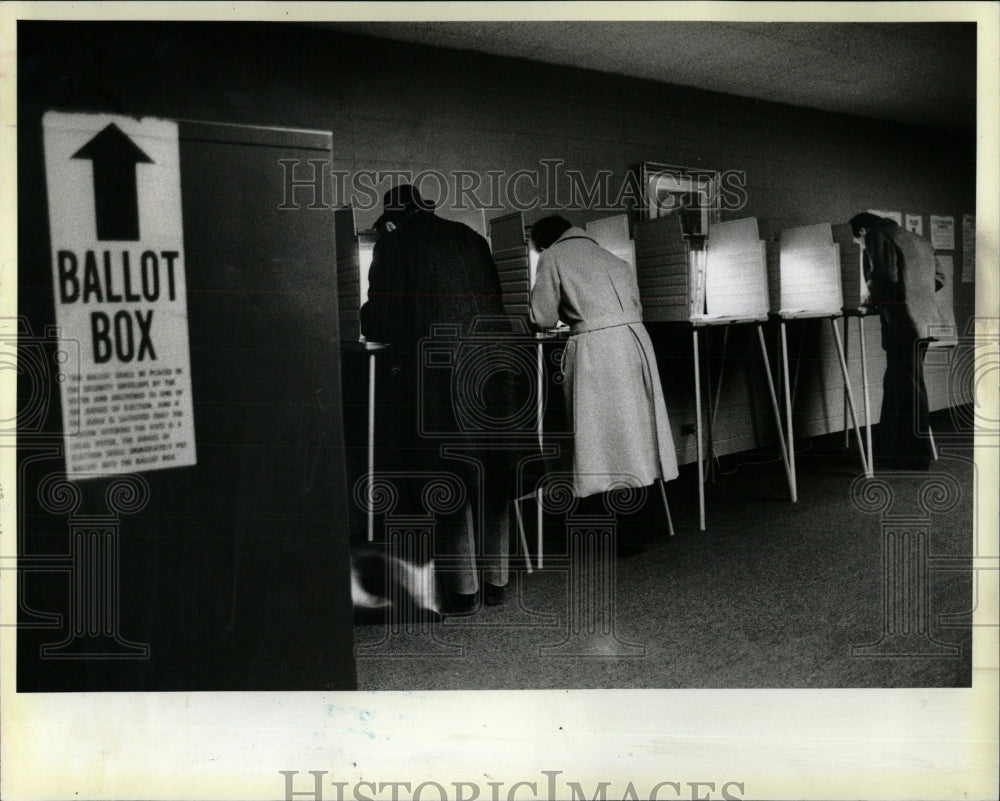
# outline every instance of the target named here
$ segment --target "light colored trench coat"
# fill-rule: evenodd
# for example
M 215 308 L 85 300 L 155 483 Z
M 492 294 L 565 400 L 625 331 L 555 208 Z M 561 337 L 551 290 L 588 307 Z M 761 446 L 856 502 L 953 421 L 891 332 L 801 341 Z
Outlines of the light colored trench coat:
M 559 319 L 570 325 L 570 338 L 563 356 L 564 390 L 567 413 L 573 429 L 573 469 L 576 494 L 581 497 L 602 492 L 619 483 L 645 487 L 659 478 L 670 480 L 678 475 L 676 456 L 653 348 L 642 319 L 636 275 L 630 265 L 603 249 L 580 228 L 571 228 L 539 257 L 535 284 L 531 293 L 531 319 L 539 327 L 552 327 Z

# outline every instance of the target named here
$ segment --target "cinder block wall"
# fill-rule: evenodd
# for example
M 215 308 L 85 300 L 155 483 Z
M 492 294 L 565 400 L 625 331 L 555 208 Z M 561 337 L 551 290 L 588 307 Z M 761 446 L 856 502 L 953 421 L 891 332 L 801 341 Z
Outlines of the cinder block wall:
M 544 159 L 558 159 L 587 178 L 609 169 L 608 186 L 617 191 L 637 163 L 649 161 L 745 172 L 746 206 L 726 217 L 756 216 L 788 223 L 843 222 L 856 212 L 876 207 L 923 215 L 926 233 L 931 213 L 956 217 L 955 276 L 962 276 L 961 214 L 975 212 L 975 143 L 973 133 L 912 127 L 531 62 L 368 39 L 319 28 L 254 24 L 118 24 L 20 23 L 18 31 L 22 124 L 32 124 L 43 109 L 87 110 L 333 131 L 334 169 L 344 171 L 348 183 L 362 171 L 396 170 L 477 176 L 483 187 L 477 196 L 490 203 L 490 172 L 501 185 L 519 169 L 545 175 Z M 714 433 L 719 454 L 772 442 L 774 433 L 754 331 L 734 330 L 728 339 L 726 364 L 711 363 L 713 380 L 724 373 Z M 803 355 L 794 414 L 798 434 L 815 434 L 844 428 L 843 393 L 829 326 L 812 324 L 801 335 Z M 653 331 L 681 461 L 694 460 L 694 436 L 683 433 L 694 420 L 690 334 L 684 328 L 657 326 Z M 948 363 L 928 371 L 933 409 L 969 399 L 968 387 L 952 384 Z M 866 322 L 871 403 L 877 417 L 883 366 L 877 319 Z M 556 208 L 571 197 L 567 180 L 558 181 L 556 194 L 532 186 L 529 177 L 520 179 L 521 199 L 548 198 Z M 959 334 L 973 314 L 974 284 L 956 283 L 954 290 Z M 853 323 L 848 344 L 848 359 L 858 403 L 861 397 L 858 327 Z M 610 213 L 594 209 L 568 212 L 579 223 Z M 332 181 L 325 186 L 330 206 L 347 200 Z M 219 209 L 219 224 L 240 211 L 238 197 L 228 209 Z M 554 208 L 528 208 L 524 215 L 528 224 Z M 772 366 L 776 367 L 776 329 L 768 329 Z M 709 350 L 720 354 L 723 334 L 715 332 Z M 510 207 L 501 196 L 501 208 L 488 210 L 487 217 L 504 214 Z M 377 210 L 360 212 L 361 225 L 370 224 Z M 791 345 L 799 347 L 799 326 L 792 327 Z M 304 209 L 287 213 L 327 213 Z

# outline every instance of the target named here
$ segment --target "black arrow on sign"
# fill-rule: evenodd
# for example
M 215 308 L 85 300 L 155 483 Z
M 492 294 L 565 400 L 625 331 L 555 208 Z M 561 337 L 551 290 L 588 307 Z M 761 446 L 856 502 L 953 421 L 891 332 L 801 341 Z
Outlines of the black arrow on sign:
M 136 163 L 154 163 L 117 125 L 112 122 L 71 157 L 93 161 L 93 175 L 97 234 L 98 240 L 135 241 L 139 240 L 139 228 L 136 171 Z

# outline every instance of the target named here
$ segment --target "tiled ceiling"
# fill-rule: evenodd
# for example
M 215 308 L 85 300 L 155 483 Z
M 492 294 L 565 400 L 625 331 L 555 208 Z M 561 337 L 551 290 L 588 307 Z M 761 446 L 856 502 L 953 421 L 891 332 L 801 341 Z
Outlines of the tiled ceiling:
M 747 97 L 907 123 L 953 129 L 974 127 L 976 102 L 976 31 L 973 23 L 834 23 L 537 21 L 533 22 L 376 22 L 328 23 L 331 27 L 377 37 L 494 54 L 620 74 Z

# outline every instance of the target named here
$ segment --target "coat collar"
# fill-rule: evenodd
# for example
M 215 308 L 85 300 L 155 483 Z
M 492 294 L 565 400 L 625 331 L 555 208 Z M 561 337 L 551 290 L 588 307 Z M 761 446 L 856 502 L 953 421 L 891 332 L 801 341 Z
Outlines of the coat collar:
M 557 239 L 555 244 L 566 239 L 582 237 L 589 239 L 593 239 L 586 232 L 585 230 L 575 226 L 573 226 L 566 231 Z

